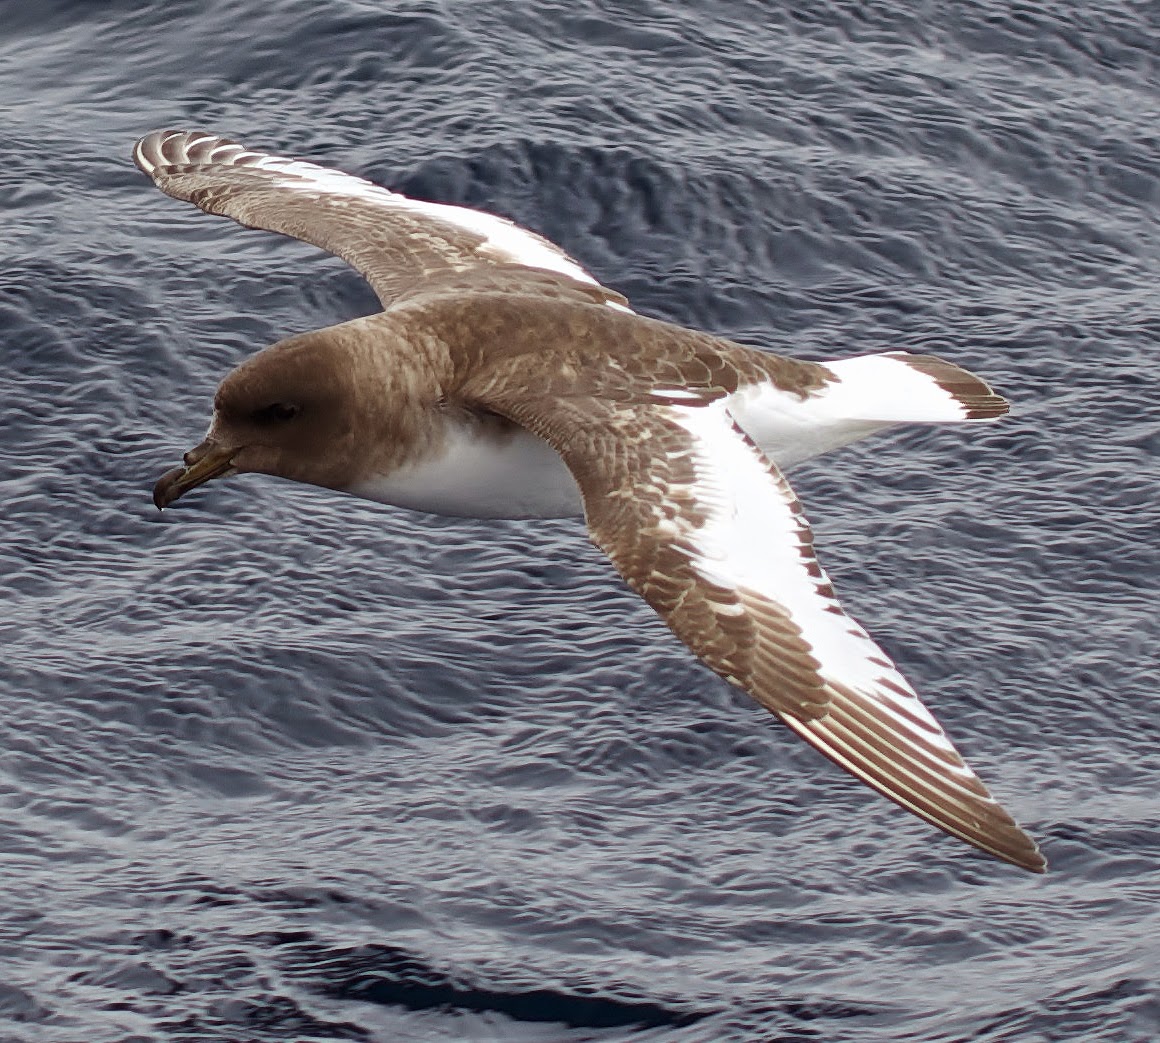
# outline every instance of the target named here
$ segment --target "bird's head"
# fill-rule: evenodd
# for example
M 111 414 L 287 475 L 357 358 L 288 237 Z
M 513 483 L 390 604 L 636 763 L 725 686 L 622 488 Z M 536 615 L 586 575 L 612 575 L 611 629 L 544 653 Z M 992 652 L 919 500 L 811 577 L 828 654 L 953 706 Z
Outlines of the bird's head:
M 368 423 L 366 403 L 352 376 L 351 360 L 344 356 L 344 343 L 322 331 L 281 341 L 246 360 L 226 376 L 216 392 L 211 423 L 204 441 L 184 455 L 184 465 L 164 474 L 154 488 L 153 499 L 158 508 L 167 507 L 189 491 L 213 479 L 237 473 L 256 472 L 332 488 L 347 486 L 358 463 L 355 454 L 356 431 Z

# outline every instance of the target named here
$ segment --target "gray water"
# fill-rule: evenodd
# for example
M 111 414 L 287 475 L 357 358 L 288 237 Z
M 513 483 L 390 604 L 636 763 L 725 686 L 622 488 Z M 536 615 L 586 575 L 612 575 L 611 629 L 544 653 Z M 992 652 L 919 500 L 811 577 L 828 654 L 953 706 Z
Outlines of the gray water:
M 475 0 L 47 3 L 0 2 L 0 851 L 0 1039 L 56 1043 L 167 1040 L 1133 1041 L 1160 1038 L 1157 634 L 1160 274 L 1160 10 L 1155 3 L 817 3 Z M 489 523 L 429 518 L 255 476 L 214 484 L 160 516 L 149 501 L 151 483 L 202 435 L 216 381 L 245 354 L 280 337 L 375 310 L 371 291 L 341 263 L 301 244 L 242 229 L 160 195 L 128 160 L 137 136 L 163 125 L 202 127 L 342 168 L 423 198 L 487 208 L 549 235 L 644 312 L 801 357 L 827 358 L 895 348 L 939 353 L 983 375 L 1014 403 L 1011 418 L 987 428 L 899 431 L 816 462 L 792 475 L 843 601 L 896 659 L 982 777 L 1042 844 L 1053 870 L 1039 879 L 978 855 L 859 786 L 691 658 L 570 522 Z

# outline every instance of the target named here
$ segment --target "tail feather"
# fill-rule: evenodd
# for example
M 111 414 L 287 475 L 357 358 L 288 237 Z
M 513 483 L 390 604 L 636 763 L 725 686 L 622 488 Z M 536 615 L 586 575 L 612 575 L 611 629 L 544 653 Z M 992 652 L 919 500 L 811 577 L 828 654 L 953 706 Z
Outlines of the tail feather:
M 894 352 L 885 356 L 900 361 L 912 369 L 929 377 L 944 391 L 954 399 L 966 415 L 958 418 L 964 420 L 993 420 L 1009 412 L 1009 405 L 1005 399 L 995 393 L 989 385 L 973 374 L 956 365 L 935 356 L 923 355 L 913 355 L 903 352 Z
M 909 422 L 943 422 L 992 420 L 1008 412 L 1008 403 L 979 378 L 954 364 L 934 356 L 892 352 L 825 363 L 836 380 L 822 390 L 817 399 L 821 414 L 838 419 L 892 423 Z
M 900 423 L 980 422 L 993 421 L 1008 412 L 1008 403 L 979 378 L 952 363 L 933 356 L 893 352 L 832 361 L 822 365 L 831 377 L 823 386 L 803 397 L 768 384 L 744 388 L 732 397 L 729 411 L 770 460 L 784 468 Z

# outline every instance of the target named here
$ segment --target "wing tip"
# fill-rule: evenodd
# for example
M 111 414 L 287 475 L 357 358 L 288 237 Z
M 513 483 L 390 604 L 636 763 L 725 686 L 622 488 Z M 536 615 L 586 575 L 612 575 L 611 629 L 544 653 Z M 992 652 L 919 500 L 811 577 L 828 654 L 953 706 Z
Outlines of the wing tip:
M 1032 842 L 1032 852 L 1023 860 L 1013 863 L 1037 875 L 1043 875 L 1047 873 L 1049 868 L 1049 864 L 1046 858 L 1042 854 L 1038 846 Z
M 1045 875 L 1048 871 L 1048 863 L 1036 844 L 1028 837 L 1028 849 L 1021 851 L 1001 850 L 993 849 L 973 840 L 967 840 L 985 854 L 990 855 L 1018 868 L 1039 876 Z
M 156 177 L 158 170 L 204 161 L 225 147 L 240 152 L 241 146 L 233 140 L 210 132 L 170 128 L 152 131 L 137 141 L 132 150 L 132 158 L 137 167 L 150 177 Z
M 1048 870 L 1048 863 L 1035 840 L 1023 830 L 1001 806 L 995 803 L 995 808 L 1005 819 L 1007 837 L 1001 840 L 997 830 L 981 830 L 973 835 L 961 833 L 951 833 L 982 851 L 1016 867 L 1038 875 L 1044 875 Z M 931 823 L 945 829 L 941 823 L 928 818 Z
M 987 854 L 1032 873 L 1044 874 L 1048 864 L 1035 841 L 1024 831 L 951 746 L 954 762 L 940 765 L 929 761 L 924 765 L 906 735 L 894 735 L 866 725 L 856 694 L 837 685 L 829 716 L 816 721 L 800 721 L 787 714 L 777 714 L 789 728 L 861 782 L 927 823 Z

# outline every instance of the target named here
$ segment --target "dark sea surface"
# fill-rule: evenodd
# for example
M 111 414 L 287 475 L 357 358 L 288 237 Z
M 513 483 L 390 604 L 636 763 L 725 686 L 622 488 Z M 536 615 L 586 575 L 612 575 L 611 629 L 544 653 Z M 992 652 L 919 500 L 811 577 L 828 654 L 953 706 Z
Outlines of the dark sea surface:
M 436 1040 L 1140 1041 L 1160 1039 L 1160 719 L 1156 593 L 1160 571 L 1160 7 L 1155 2 L 837 1 L 787 5 L 734 0 L 107 2 L 0 0 L 0 1037 L 5 1042 Z M 994 792 L 1041 842 L 1053 869 L 1041 879 L 986 858 L 861 787 L 698 663 L 615 577 L 577 522 L 497 523 L 431 518 L 261 477 L 218 482 L 159 515 L 149 488 L 203 433 L 216 381 L 248 352 L 286 335 L 376 310 L 374 295 L 344 264 L 302 244 L 239 227 L 162 196 L 128 159 L 136 138 L 164 125 L 206 128 L 345 169 L 422 198 L 487 208 L 551 236 L 642 312 L 817 360 L 896 348 L 939 353 L 982 374 L 1013 401 L 1013 416 L 991 427 L 898 430 L 803 467 L 792 475 L 844 603 L 890 651 Z

